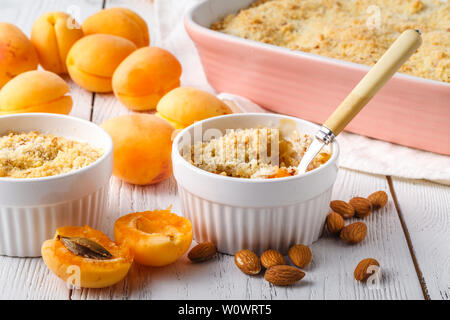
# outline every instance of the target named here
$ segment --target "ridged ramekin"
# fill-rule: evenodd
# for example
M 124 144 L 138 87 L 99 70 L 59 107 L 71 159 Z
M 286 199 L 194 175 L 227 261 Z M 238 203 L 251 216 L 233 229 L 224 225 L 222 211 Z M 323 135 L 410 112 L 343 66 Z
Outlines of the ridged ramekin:
M 270 110 L 319 123 L 323 123 L 334 110 L 368 71 L 371 67 L 359 64 L 262 43 L 211 30 L 210 25 L 229 15 L 249 6 L 255 0 L 206 0 L 195 5 L 186 13 L 185 26 L 197 49 L 209 84 L 219 92 L 227 92 L 245 97 Z M 450 83 L 443 82 L 397 73 L 345 129 L 348 131 L 391 142 L 438 153 L 450 155 Z
M 0 134 L 3 135 L 9 131 L 20 132 L 38 131 L 45 134 L 51 134 L 89 143 L 90 145 L 104 150 L 103 156 L 90 165 L 66 174 L 39 178 L 18 179 L 14 178 L 0 178 L 0 255 L 27 257 L 40 256 L 40 250 L 42 242 L 52 237 L 57 228 L 66 225 L 82 225 L 86 224 L 97 228 L 106 204 L 108 184 L 112 171 L 112 141 L 109 135 L 102 129 L 93 123 L 77 118 L 62 115 L 38 113 L 30 113 L 4 116 L 0 116 Z
M 181 131 L 174 140 L 172 151 L 172 158 L 174 175 L 178 185 L 183 215 L 192 221 L 195 241 L 213 241 L 220 252 L 232 254 L 241 249 L 249 249 L 259 252 L 271 248 L 286 253 L 290 246 L 297 243 L 310 244 L 320 237 L 329 209 L 332 188 L 336 178 L 338 169 L 337 163 L 339 151 L 338 145 L 335 141 L 329 148 L 333 155 L 325 164 L 316 169 L 301 175 L 275 179 L 248 179 L 228 177 L 208 172 L 196 167 L 184 159 L 181 154 L 184 144 L 192 140 L 194 136 L 198 137 L 200 130 L 217 129 L 224 133 L 226 129 L 253 128 L 260 126 L 277 127 L 281 119 L 290 119 L 296 122 L 297 132 L 314 134 L 319 127 L 311 122 L 283 115 L 255 113 L 248 113 L 216 117 L 198 122 Z

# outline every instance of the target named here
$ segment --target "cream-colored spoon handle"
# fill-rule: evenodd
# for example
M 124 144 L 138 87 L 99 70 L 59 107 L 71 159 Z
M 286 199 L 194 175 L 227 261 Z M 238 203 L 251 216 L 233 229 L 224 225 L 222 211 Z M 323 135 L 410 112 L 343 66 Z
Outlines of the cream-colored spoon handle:
M 379 90 L 394 74 L 415 51 L 420 46 L 422 41 L 419 30 L 405 30 L 399 37 L 365 76 L 355 87 L 349 95 L 344 100 L 327 120 L 323 125 L 334 133 L 334 135 L 338 135 L 346 126 L 360 111 L 371 99 Z

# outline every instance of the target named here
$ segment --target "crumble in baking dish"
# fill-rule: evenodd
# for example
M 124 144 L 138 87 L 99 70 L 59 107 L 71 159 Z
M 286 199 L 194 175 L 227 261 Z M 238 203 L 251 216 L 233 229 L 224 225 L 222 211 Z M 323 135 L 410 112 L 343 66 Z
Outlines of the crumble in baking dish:
M 398 71 L 420 77 L 446 82 L 450 82 L 450 1 L 442 0 L 283 0 L 260 0 L 235 14 L 230 14 L 222 20 L 212 25 L 212 29 L 231 35 L 292 49 L 367 65 L 373 65 L 405 29 L 418 29 L 422 32 L 423 44 Z

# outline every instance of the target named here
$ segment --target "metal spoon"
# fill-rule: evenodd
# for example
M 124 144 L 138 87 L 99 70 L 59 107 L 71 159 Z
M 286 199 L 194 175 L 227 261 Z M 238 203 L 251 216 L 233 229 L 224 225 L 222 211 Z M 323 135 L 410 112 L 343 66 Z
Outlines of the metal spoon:
M 332 142 L 335 138 L 385 84 L 416 50 L 422 44 L 421 34 L 419 30 L 405 30 L 397 39 L 374 66 L 369 71 L 326 121 L 315 135 L 314 140 L 303 157 L 297 169 L 299 174 L 305 173 L 310 163 L 316 156 L 324 146 Z

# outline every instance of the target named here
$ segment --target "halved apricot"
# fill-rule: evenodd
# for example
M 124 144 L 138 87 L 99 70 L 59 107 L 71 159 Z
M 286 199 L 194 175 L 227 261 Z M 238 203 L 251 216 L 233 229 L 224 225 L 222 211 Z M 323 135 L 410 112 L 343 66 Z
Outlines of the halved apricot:
M 85 227 L 73 226 L 62 227 L 57 229 L 54 238 L 44 242 L 41 249 L 43 259 L 48 268 L 60 278 L 72 284 L 87 288 L 100 288 L 110 286 L 118 282 L 124 278 L 128 272 L 133 260 L 132 253 L 128 247 L 121 246 L 109 239 L 105 234 L 86 225 Z
M 188 250 L 192 241 L 192 227 L 191 222 L 187 219 L 171 212 L 170 208 L 166 210 L 160 210 L 131 213 L 120 218 L 115 222 L 114 229 L 115 240 L 121 244 L 129 246 L 134 254 L 135 261 L 141 264 L 149 266 L 164 266 L 174 262 Z

